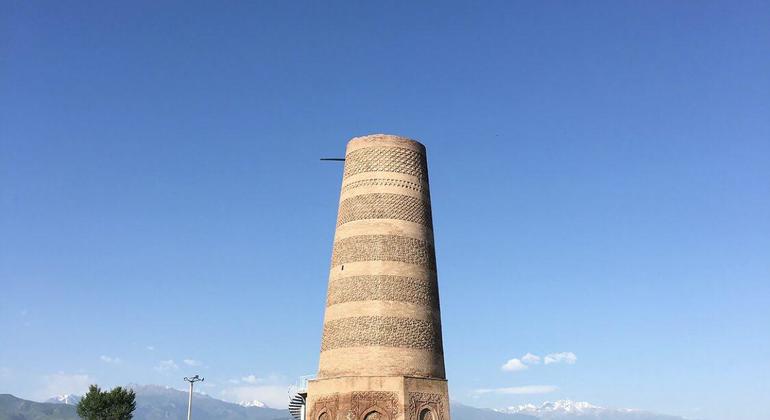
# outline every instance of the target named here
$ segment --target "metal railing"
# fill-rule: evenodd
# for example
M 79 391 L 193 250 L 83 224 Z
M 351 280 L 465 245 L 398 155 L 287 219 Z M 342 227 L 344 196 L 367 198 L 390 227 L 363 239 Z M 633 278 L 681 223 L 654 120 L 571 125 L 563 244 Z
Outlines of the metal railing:
M 313 374 L 314 375 L 308 375 L 300 376 L 298 382 L 298 388 L 303 392 L 307 390 L 308 381 L 315 379 L 317 375 Z
M 294 395 L 307 392 L 308 381 L 315 379 L 317 375 L 305 375 L 299 377 L 297 383 L 290 385 L 288 389 L 289 399 L 291 399 Z

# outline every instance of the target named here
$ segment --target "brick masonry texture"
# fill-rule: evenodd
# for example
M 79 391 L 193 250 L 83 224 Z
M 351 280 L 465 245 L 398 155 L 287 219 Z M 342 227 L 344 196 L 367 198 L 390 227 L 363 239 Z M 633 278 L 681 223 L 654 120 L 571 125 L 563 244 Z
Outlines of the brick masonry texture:
M 394 261 L 418 265 L 433 271 L 437 270 L 433 245 L 429 242 L 418 239 L 393 235 L 361 235 L 347 238 L 337 241 L 334 245 L 332 260 L 332 267 L 351 262 L 370 261 Z
M 408 318 L 371 316 L 344 318 L 327 322 L 324 326 L 321 351 L 339 348 L 370 346 L 399 347 L 428 350 L 443 353 L 440 327 L 433 322 Z
M 373 147 L 356 150 L 347 154 L 345 163 L 344 174 L 344 178 L 357 174 L 368 172 L 393 172 L 407 174 L 418 178 L 427 180 L 427 165 L 425 156 L 420 153 L 410 149 L 395 147 Z
M 432 228 L 432 221 L 430 205 L 427 201 L 410 196 L 386 193 L 371 193 L 352 197 L 342 201 L 339 208 L 337 226 L 352 221 L 368 219 L 394 219 L 414 222 Z
M 432 279 L 419 279 L 401 276 L 383 275 L 366 275 L 362 276 L 354 276 L 336 279 L 330 283 L 327 298 L 327 306 L 341 303 L 357 301 L 388 301 L 407 302 L 427 307 L 438 308 L 438 294 L 436 282 Z
M 421 193 L 427 198 L 429 194 L 428 188 L 422 184 L 404 180 L 387 178 L 372 178 L 368 179 L 360 180 L 343 185 L 342 190 L 343 193 L 362 187 L 381 186 L 398 187 L 407 189 Z
M 323 328 L 318 378 L 308 382 L 308 420 L 450 420 L 442 342 L 438 287 L 433 239 L 432 215 L 425 148 L 417 142 L 398 136 L 376 134 L 356 138 L 348 142 L 326 300 L 326 313 Z

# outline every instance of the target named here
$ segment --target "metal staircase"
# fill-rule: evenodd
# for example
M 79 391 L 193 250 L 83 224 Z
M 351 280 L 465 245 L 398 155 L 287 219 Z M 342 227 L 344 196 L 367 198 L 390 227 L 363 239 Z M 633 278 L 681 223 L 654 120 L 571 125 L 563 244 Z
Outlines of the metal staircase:
M 305 400 L 306 394 L 295 393 L 291 398 L 289 402 L 288 408 L 290 413 L 295 420 L 303 420 L 304 416 Z
M 289 387 L 289 398 L 288 409 L 294 420 L 305 420 L 307 389 L 308 380 L 314 379 L 316 375 L 307 375 L 299 378 L 298 384 Z

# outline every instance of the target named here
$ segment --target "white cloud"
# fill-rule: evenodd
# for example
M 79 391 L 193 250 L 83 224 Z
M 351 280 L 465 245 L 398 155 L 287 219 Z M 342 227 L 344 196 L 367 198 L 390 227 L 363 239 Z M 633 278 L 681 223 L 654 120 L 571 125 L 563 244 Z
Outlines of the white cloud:
M 175 360 L 166 360 L 164 361 L 160 361 L 158 365 L 155 368 L 155 370 L 162 372 L 174 370 L 178 370 L 179 366 L 173 361 Z
M 528 369 L 528 368 L 520 359 L 514 358 L 509 360 L 504 364 L 500 367 L 504 371 L 520 371 Z
M 54 374 L 42 376 L 44 387 L 39 391 L 38 398 L 43 399 L 47 399 L 53 396 L 67 394 L 72 394 L 83 395 L 87 392 L 89 385 L 97 383 L 96 379 L 86 374 L 67 374 L 60 372 Z
M 554 392 L 558 390 L 558 386 L 546 385 L 529 385 L 527 386 L 496 388 L 486 389 L 478 389 L 472 392 L 476 394 L 508 394 L 521 395 L 544 394 Z
M 521 358 L 522 361 L 527 364 L 539 364 L 541 359 L 540 356 L 538 356 L 528 352 Z
M 228 388 L 221 391 L 221 396 L 224 400 L 236 403 L 244 401 L 249 401 L 258 400 L 263 402 L 270 407 L 285 407 L 287 399 L 287 385 L 259 385 L 257 386 L 240 386 Z
M 500 368 L 505 371 L 520 371 L 528 369 L 528 365 L 539 364 L 541 360 L 540 356 L 527 352 L 523 357 L 517 358 L 510 359 Z
M 201 366 L 202 364 L 202 362 L 197 360 L 191 359 L 184 359 L 183 361 L 186 365 L 191 366 Z
M 146 346 L 146 349 L 149 351 L 154 351 L 155 349 L 155 347 L 150 345 Z
M 242 381 L 246 383 L 253 384 L 257 384 L 255 383 L 261 382 L 260 378 L 259 378 L 254 375 L 247 375 L 249 376 L 242 377 L 241 380 Z
M 553 353 L 549 354 L 544 357 L 544 362 L 546 365 L 553 364 L 561 363 L 570 364 L 575 364 L 577 359 L 576 355 L 571 352 L 561 352 L 559 353 Z
M 227 381 L 234 384 L 244 383 L 253 384 L 281 384 L 286 382 L 286 377 L 282 375 L 278 374 L 271 374 L 266 377 L 259 377 L 253 374 L 249 374 L 251 375 L 244 376 L 239 379 L 231 379 Z
M 114 357 L 103 355 L 101 357 L 100 355 L 100 360 L 106 363 L 118 364 L 122 362 L 122 360 L 121 359 L 117 357 Z

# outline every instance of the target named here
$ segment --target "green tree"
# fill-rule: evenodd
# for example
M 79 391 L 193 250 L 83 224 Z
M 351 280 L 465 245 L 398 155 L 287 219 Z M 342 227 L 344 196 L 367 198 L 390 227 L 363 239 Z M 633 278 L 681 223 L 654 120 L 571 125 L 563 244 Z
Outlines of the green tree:
M 85 420 L 130 420 L 133 416 L 132 414 L 136 407 L 135 394 L 133 390 L 116 387 L 109 391 L 103 391 L 96 385 L 91 385 L 88 392 L 77 405 L 77 412 L 80 417 Z

